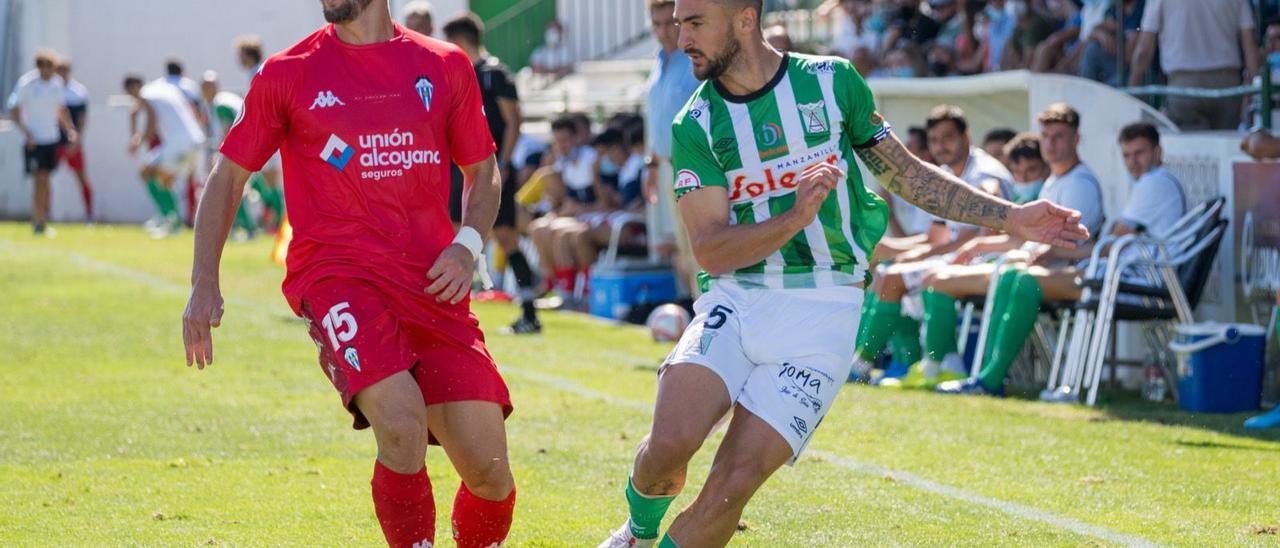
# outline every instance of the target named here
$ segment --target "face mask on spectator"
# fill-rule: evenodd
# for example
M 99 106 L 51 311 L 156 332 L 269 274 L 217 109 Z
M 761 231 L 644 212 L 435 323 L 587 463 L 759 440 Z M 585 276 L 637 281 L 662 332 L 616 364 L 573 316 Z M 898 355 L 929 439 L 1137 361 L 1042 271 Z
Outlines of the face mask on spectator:
M 904 67 L 895 67 L 890 70 L 890 76 L 898 78 L 911 78 L 915 76 L 914 72 L 912 68 L 903 66 Z
M 1015 192 L 1020 201 L 1026 202 L 1032 197 L 1038 196 L 1044 184 L 1045 178 L 1027 183 L 1015 183 Z
M 607 156 L 602 156 L 600 163 L 601 175 L 615 175 L 618 173 L 619 169 L 615 162 Z
M 1273 52 L 1266 55 L 1269 63 L 1273 69 L 1280 69 L 1280 52 Z
M 940 62 L 930 62 L 928 66 L 930 74 L 938 76 L 943 76 L 950 73 L 950 65 Z
M 1006 5 L 1006 10 L 997 10 L 993 5 L 988 5 L 984 10 L 990 24 L 997 24 L 1004 21 L 1004 20 L 1008 15 L 1009 5 Z
M 550 29 L 545 32 L 544 38 L 546 45 L 558 45 L 560 40 L 560 33 L 558 30 Z

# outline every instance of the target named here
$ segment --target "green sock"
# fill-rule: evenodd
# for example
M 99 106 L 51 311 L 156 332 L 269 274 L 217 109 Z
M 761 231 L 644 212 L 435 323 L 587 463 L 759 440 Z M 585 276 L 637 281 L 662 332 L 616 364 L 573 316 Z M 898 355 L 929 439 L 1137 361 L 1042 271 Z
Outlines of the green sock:
M 235 227 L 240 228 L 248 232 L 250 236 L 256 233 L 257 228 L 248 211 L 247 205 L 242 201 L 236 213 L 234 224 Z
M 173 201 L 171 193 L 166 189 L 155 179 L 148 179 L 146 182 L 148 193 L 156 205 L 159 212 L 162 217 L 169 217 L 171 205 Z
M 662 539 L 657 546 L 659 548 L 679 548 L 677 544 L 671 539 L 669 535 L 664 535 Z
M 872 318 L 874 314 L 874 307 L 878 301 L 875 294 L 870 291 L 864 291 L 864 300 L 862 304 L 859 326 L 855 341 L 855 348 L 860 348 L 864 345 L 867 330 Z
M 876 301 L 869 316 L 863 316 L 863 324 L 866 328 L 862 344 L 857 347 L 857 355 L 864 360 L 869 362 L 875 359 L 883 350 L 891 337 L 898 327 L 901 314 L 901 304 L 897 302 Z
M 924 303 L 924 349 L 928 358 L 941 363 L 946 354 L 958 352 L 956 321 L 957 322 L 956 300 L 951 296 L 931 288 L 927 288 L 922 295 Z
M 1000 389 L 1011 365 L 1021 351 L 1026 339 L 1034 328 L 1042 297 L 1042 291 L 1038 280 L 1029 273 L 1021 272 L 1016 277 L 1006 310 L 998 324 L 995 336 L 989 340 L 994 348 L 989 361 L 985 362 L 978 379 L 986 389 L 993 391 Z
M 920 360 L 922 350 L 920 341 L 921 323 L 916 320 L 907 316 L 899 316 L 898 325 L 892 338 L 894 360 L 901 364 L 908 365 L 914 364 Z
M 1001 318 L 1007 310 L 1009 297 L 1013 292 L 1014 284 L 1020 272 L 1016 267 L 1007 267 L 1000 273 L 991 312 L 988 316 L 991 323 L 986 332 L 986 341 L 983 354 L 982 363 L 987 363 L 993 353 L 995 337 L 1002 322 Z
M 627 483 L 626 496 L 630 512 L 630 524 L 631 532 L 637 539 L 653 539 L 657 538 L 661 522 L 669 507 L 676 497 L 652 497 L 641 494 L 637 491 L 629 478 Z

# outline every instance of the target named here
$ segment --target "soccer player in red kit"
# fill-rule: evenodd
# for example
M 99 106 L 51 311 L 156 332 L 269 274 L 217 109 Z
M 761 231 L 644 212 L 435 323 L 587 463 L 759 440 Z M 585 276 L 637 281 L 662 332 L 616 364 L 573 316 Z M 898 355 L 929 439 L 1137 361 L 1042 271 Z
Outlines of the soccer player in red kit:
M 501 185 L 475 74 L 466 55 L 454 46 L 414 33 L 392 22 L 387 0 L 321 0 L 328 25 L 266 62 L 253 81 L 240 119 L 227 135 L 197 215 L 192 290 L 183 321 L 187 364 L 210 365 L 213 357 L 210 329 L 219 325 L 224 307 L 219 288 L 219 261 L 245 182 L 278 148 L 282 153 L 289 220 L 294 225 L 283 292 L 294 311 L 309 322 L 311 335 L 320 351 L 320 364 L 360 428 L 372 426 L 378 449 L 372 480 L 373 506 L 389 546 L 428 547 L 434 543 L 434 504 L 424 459 L 428 442 L 441 444 L 461 478 L 452 516 L 453 536 L 459 547 L 500 546 L 510 528 L 516 492 L 508 461 L 504 420 L 511 410 L 509 393 L 487 349 L 467 297 L 475 267 L 498 210 Z M 451 159 L 466 175 L 463 227 L 455 235 L 448 213 Z

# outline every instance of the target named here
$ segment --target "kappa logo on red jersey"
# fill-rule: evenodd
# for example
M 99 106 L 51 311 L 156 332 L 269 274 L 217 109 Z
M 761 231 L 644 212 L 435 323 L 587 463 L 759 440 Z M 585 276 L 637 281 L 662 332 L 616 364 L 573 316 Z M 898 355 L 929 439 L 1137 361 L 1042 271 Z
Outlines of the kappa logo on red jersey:
M 328 90 L 319 92 L 317 96 L 309 110 L 314 110 L 318 108 L 322 109 L 337 106 L 347 106 L 339 98 L 335 96 L 333 92 Z

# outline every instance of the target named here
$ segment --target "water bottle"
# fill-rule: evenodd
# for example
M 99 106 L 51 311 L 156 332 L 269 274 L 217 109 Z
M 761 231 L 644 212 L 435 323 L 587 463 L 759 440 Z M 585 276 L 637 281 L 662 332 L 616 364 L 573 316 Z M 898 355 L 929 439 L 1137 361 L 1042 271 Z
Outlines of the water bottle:
M 1152 364 L 1147 364 L 1144 368 L 1144 380 L 1142 388 L 1142 397 L 1148 401 L 1159 403 L 1165 399 L 1167 387 L 1165 378 L 1159 366 Z

